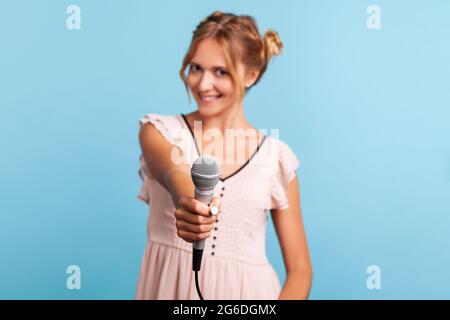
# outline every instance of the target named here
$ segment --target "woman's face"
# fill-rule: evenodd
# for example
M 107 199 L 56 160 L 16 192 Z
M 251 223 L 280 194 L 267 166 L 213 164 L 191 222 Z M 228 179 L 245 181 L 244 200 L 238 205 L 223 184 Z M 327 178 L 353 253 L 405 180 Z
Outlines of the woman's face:
M 195 99 L 200 113 L 205 116 L 211 116 L 222 112 L 227 109 L 232 108 L 238 99 L 238 93 L 226 66 L 223 50 L 217 41 L 211 38 L 203 39 L 198 45 L 197 49 L 190 63 L 187 79 L 187 84 Z M 238 64 L 237 69 L 238 76 L 244 81 L 244 68 L 242 64 Z

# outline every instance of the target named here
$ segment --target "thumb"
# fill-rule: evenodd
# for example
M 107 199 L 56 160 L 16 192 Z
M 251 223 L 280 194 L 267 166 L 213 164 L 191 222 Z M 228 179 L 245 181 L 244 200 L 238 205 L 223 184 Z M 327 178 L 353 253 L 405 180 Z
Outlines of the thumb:
M 214 196 L 209 204 L 210 213 L 217 216 L 220 213 L 222 205 L 220 199 L 215 197 Z

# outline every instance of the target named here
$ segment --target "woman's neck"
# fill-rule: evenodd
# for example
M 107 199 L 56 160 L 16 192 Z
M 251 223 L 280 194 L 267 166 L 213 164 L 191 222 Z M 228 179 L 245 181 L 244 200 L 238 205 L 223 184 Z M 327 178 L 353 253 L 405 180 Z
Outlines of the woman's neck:
M 252 127 L 245 117 L 243 108 L 234 108 L 232 109 L 227 109 L 223 112 L 213 116 L 204 117 L 197 110 L 187 115 L 187 120 L 193 132 L 200 153 L 207 153 L 219 158 L 223 162 L 222 156 L 240 153 L 246 154 L 256 148 L 261 142 L 263 135 L 258 129 Z M 250 149 L 246 153 L 241 147 Z
M 227 109 L 222 112 L 212 116 L 206 117 L 202 116 L 197 110 L 187 115 L 190 121 L 191 127 L 194 131 L 198 131 L 199 128 L 203 133 L 208 131 L 210 129 L 220 130 L 221 134 L 225 137 L 226 130 L 235 129 L 242 129 L 246 130 L 254 128 L 247 120 L 245 116 L 243 106 L 237 106 L 230 109 Z M 195 127 L 195 121 L 201 121 L 201 128 Z

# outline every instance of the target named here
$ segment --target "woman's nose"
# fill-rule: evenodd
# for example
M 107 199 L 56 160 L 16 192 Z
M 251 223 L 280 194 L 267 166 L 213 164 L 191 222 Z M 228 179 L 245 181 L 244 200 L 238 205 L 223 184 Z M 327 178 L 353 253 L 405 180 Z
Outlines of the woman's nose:
M 212 88 L 213 87 L 214 79 L 213 75 L 208 71 L 204 71 L 206 72 L 203 72 L 202 77 L 201 77 L 198 85 L 198 89 L 201 91 L 206 91 Z

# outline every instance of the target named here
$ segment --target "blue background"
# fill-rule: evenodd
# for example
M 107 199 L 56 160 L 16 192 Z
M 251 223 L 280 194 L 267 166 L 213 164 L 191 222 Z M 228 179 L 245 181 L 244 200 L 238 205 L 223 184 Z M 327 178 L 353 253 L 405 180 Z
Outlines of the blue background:
M 449 216 L 450 212 L 450 65 L 450 1 L 364 1 L 360 0 L 322 1 L 218 1 L 30 1 L 1 1 L 0 16 L 0 298 L 45 299 L 133 299 L 146 236 L 147 206 L 136 198 L 140 185 L 137 173 L 140 150 L 138 142 L 138 119 L 147 113 L 173 114 L 195 110 L 195 104 L 189 105 L 178 71 L 193 30 L 199 21 L 216 9 L 255 16 L 263 33 L 268 28 L 277 29 L 285 46 L 285 53 L 273 62 L 261 83 L 246 97 L 245 108 L 251 123 L 260 128 L 280 128 L 280 138 L 288 143 L 302 162 L 298 171 L 303 213 L 314 269 L 311 299 L 450 298 Z M 285 276 L 282 258 L 273 227 L 268 224 L 268 255 L 283 283 Z M 66 285 L 66 267 L 73 264 L 79 265 L 82 271 L 81 290 L 67 290 Z M 366 8 L 372 4 L 381 7 L 382 26 L 380 30 L 368 30 Z M 81 7 L 81 30 L 68 30 L 66 9 L 71 3 Z M 368 265 L 378 265 L 381 269 L 381 290 L 369 290 L 366 285 Z

